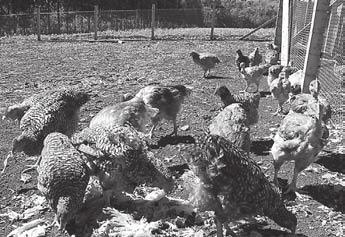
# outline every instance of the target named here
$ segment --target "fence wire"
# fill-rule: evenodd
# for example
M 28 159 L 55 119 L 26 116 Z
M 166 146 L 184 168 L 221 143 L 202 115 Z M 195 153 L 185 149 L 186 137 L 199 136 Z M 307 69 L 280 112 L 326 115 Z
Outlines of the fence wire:
M 59 12 L 40 13 L 40 26 L 41 34 L 47 35 L 52 34 L 66 34 L 93 33 L 95 28 L 95 11 L 74 11 L 72 12 Z M 98 22 L 97 27 L 98 31 L 123 31 L 137 29 L 146 29 L 151 28 L 152 9 L 138 9 L 136 10 L 100 10 L 98 13 Z M 210 13 L 209 9 L 203 9 L 156 9 L 155 14 L 155 28 L 176 28 L 199 27 L 209 26 Z M 0 15 L 0 35 L 11 35 L 20 34 L 25 35 L 37 33 L 37 13 L 30 14 Z
M 344 0 L 330 0 L 330 15 L 323 39 L 322 54 L 320 66 L 317 76 L 321 84 L 321 95 L 329 101 L 333 110 L 332 121 L 335 126 L 341 130 L 345 131 L 345 124 L 344 120 L 345 116 L 344 97 L 344 88 L 345 84 L 344 79 L 344 40 L 345 42 L 344 33 Z M 290 58 L 292 65 L 302 70 L 304 66 L 313 12 L 314 0 L 294 0 L 292 7 L 291 37 L 290 50 Z

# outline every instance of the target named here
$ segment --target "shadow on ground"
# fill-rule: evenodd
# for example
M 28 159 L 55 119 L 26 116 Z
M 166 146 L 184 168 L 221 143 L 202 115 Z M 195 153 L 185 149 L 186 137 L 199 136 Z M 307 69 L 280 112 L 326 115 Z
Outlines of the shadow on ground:
M 160 138 L 160 140 L 158 140 L 156 144 L 152 144 L 151 143 L 150 148 L 154 149 L 158 149 L 164 147 L 168 145 L 176 145 L 181 143 L 186 144 L 190 144 L 195 143 L 195 139 L 192 136 L 188 135 L 186 136 L 165 136 Z
M 251 152 L 257 155 L 265 155 L 265 156 L 269 155 L 269 152 L 273 144 L 273 140 L 271 139 L 260 139 L 252 141 L 251 146 L 250 152 Z
M 335 172 L 337 172 L 345 174 L 345 155 L 343 154 L 334 153 L 330 152 L 326 152 L 322 155 L 320 155 L 320 157 L 316 163 L 317 163 L 323 166 L 329 170 Z
M 330 184 L 323 184 L 321 185 L 307 185 L 300 189 L 301 190 L 306 194 L 310 196 L 315 200 L 330 208 L 332 208 L 336 211 L 341 211 L 339 212 L 345 213 L 345 187 L 339 184 L 338 185 Z

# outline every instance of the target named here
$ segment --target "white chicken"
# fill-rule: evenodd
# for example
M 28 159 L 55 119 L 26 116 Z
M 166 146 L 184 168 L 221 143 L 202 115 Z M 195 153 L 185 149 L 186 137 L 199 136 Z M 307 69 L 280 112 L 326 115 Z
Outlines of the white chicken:
M 245 91 L 247 92 L 248 89 L 251 84 L 255 84 L 256 86 L 256 90 L 253 92 L 257 92 L 259 90 L 259 86 L 260 82 L 263 77 L 265 73 L 267 73 L 270 66 L 269 64 L 259 65 L 261 66 L 246 67 L 244 63 L 243 62 L 240 64 L 241 70 L 240 72 L 242 77 L 246 82 L 246 86 L 244 90 Z
M 288 78 L 289 78 L 289 72 L 283 70 L 279 75 L 279 78 L 273 80 L 270 85 L 270 90 L 272 97 L 278 101 L 278 108 L 277 110 L 273 115 L 281 114 L 283 111 L 283 104 L 289 99 L 289 95 L 291 90 L 291 84 Z

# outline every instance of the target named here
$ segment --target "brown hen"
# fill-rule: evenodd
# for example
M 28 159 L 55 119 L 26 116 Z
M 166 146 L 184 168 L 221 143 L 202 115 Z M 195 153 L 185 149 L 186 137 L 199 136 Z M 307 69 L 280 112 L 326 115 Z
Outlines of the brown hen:
M 173 122 L 174 129 L 172 134 L 177 135 L 177 125 L 176 121 L 177 115 L 181 109 L 184 101 L 191 93 L 191 89 L 185 86 L 181 85 L 167 86 L 154 85 L 150 85 L 145 87 L 138 92 L 135 97 L 136 98 L 142 99 L 147 106 L 148 107 L 158 110 L 157 116 L 152 116 L 151 120 L 153 125 L 150 131 L 150 137 L 152 137 L 155 128 L 160 120 L 165 119 Z

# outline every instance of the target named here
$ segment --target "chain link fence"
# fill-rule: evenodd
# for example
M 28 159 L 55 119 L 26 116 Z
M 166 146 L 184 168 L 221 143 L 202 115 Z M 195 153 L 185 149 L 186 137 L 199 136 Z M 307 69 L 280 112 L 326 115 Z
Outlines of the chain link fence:
M 318 78 L 321 84 L 321 95 L 329 101 L 333 109 L 332 121 L 336 128 L 345 131 L 345 122 L 344 91 L 345 87 L 344 76 L 344 40 L 344 22 L 345 8 L 343 0 L 330 0 L 330 15 L 327 26 L 324 33 L 323 38 L 322 54 L 318 74 Z M 290 60 L 293 66 L 295 66 L 302 70 L 304 66 L 313 13 L 314 1 L 312 0 L 294 0 L 292 7 L 291 37 Z

